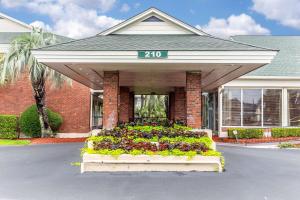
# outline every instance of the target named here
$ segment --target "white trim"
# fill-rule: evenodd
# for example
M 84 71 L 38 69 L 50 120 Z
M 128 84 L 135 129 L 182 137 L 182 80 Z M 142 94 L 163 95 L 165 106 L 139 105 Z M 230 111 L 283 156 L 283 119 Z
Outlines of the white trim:
M 24 27 L 29 29 L 29 32 L 32 28 L 33 27 L 29 25 L 16 19 L 2 13 L 0 13 L 0 17 L 7 19 Z
M 266 64 L 270 63 L 277 52 L 273 51 L 169 51 L 167 59 L 138 59 L 137 51 L 45 51 L 33 50 L 32 53 L 37 58 L 39 62 L 50 63 L 60 63 L 64 62 L 73 63 L 219 63 L 232 64 L 236 63 L 261 64 Z
M 218 120 L 219 118 L 218 125 L 218 131 L 219 129 L 218 133 L 220 134 L 222 131 L 222 120 L 223 114 L 222 112 L 223 108 L 222 110 L 223 103 L 222 105 L 223 99 L 223 90 L 224 86 L 220 86 L 219 88 L 218 86 L 218 102 L 219 100 L 218 105 Z
M 91 91 L 90 94 L 90 121 L 89 119 L 90 123 L 90 130 L 92 130 L 93 122 L 93 113 L 92 115 L 93 111 L 93 91 Z
M 252 76 L 247 75 L 237 78 L 241 80 L 245 79 L 246 81 L 246 79 L 249 80 L 247 79 L 252 80 L 267 80 L 265 79 L 270 80 L 300 80 L 300 76 Z
M 241 119 L 240 117 L 240 123 L 242 127 L 243 125 L 243 120 L 244 116 L 243 107 L 244 109 L 243 100 L 244 102 L 243 97 L 244 97 L 243 88 L 240 88 L 240 98 L 241 96 L 240 108 L 241 116 L 240 114 Z
M 0 44 L 0 53 L 7 53 L 9 51 L 10 45 L 11 44 Z
M 283 88 L 282 95 L 282 126 L 284 127 L 288 126 L 288 97 L 287 88 Z
M 184 23 L 181 21 L 159 10 L 155 8 L 151 8 L 147 10 L 127 20 L 120 23 L 115 26 L 104 31 L 98 34 L 101 35 L 107 35 L 112 34 L 117 31 L 133 23 L 148 17 L 150 15 L 157 15 L 172 22 L 180 27 L 181 27 L 191 32 L 192 33 L 199 35 L 207 35 L 207 34 L 200 30 L 194 27 Z
M 245 87 L 249 88 L 254 87 L 258 88 L 262 87 L 266 88 L 267 87 L 271 89 L 272 88 L 300 88 L 300 80 L 299 82 L 300 76 L 297 78 L 293 78 L 285 77 L 285 79 L 270 79 L 266 77 L 262 77 L 259 79 L 253 79 L 239 78 L 224 84 L 224 86 L 233 87 Z

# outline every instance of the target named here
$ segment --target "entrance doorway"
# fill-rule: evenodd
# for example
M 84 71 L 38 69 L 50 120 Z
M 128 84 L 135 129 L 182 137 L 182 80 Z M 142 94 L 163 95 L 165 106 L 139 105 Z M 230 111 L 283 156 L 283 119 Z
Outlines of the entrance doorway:
M 134 118 L 136 122 L 159 122 L 167 120 L 168 116 L 169 95 L 135 95 L 134 100 Z

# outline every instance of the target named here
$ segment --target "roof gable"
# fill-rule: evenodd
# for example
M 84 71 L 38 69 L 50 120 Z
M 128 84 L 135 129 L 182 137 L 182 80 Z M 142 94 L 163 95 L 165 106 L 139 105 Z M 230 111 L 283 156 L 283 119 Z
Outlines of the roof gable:
M 100 35 L 123 34 L 168 34 L 168 35 L 173 34 L 182 34 L 207 35 L 207 34 L 198 29 L 183 22 L 159 10 L 155 8 L 151 8 L 121 23 L 107 30 L 100 33 Z
M 13 18 L 6 15 L 2 13 L 0 13 L 0 32 L 30 32 L 31 30 L 31 26 Z

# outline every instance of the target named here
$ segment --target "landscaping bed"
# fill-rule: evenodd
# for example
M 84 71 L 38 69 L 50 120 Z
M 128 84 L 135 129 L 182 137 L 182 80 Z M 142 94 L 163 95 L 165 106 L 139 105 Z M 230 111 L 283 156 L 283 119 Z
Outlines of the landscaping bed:
M 0 139 L 0 146 L 20 146 L 29 145 L 31 143 L 30 140 L 14 140 L 4 139 Z
M 204 132 L 199 130 L 195 131 L 188 127 L 174 124 L 170 127 L 156 126 L 129 126 L 119 127 L 112 130 L 103 130 L 87 139 L 87 145 L 82 150 L 83 155 L 82 172 L 89 171 L 222 171 L 222 162 L 224 165 L 224 160 L 220 152 L 215 151 L 215 146 L 213 140 Z
M 241 144 L 248 144 L 265 143 L 282 142 L 296 140 L 300 140 L 300 137 L 283 137 L 279 138 L 269 137 L 258 138 L 242 139 L 238 139 L 238 140 L 231 138 L 222 138 L 215 136 L 213 136 L 213 140 L 216 142 L 230 143 Z

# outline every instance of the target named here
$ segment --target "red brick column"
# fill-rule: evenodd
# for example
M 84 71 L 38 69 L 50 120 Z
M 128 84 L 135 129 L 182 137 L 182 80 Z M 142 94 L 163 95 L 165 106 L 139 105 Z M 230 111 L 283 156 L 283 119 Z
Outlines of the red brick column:
M 119 87 L 119 73 L 117 72 L 110 72 L 106 71 L 105 73 L 104 71 L 103 93 L 103 128 L 107 129 L 111 129 L 117 126 L 118 122 L 118 107 Z
M 129 118 L 130 96 L 130 92 L 128 87 L 120 87 L 120 99 L 119 116 L 119 121 L 121 122 L 125 122 L 125 123 L 129 122 Z
M 174 102 L 175 106 L 174 105 L 175 109 L 174 116 L 175 121 L 181 121 L 185 122 L 186 120 L 186 95 L 184 87 L 175 87 L 175 104 Z
M 129 97 L 129 121 L 134 121 L 134 93 L 132 92 L 130 92 Z
M 201 73 L 186 72 L 186 113 L 187 125 L 193 128 L 201 128 L 202 121 L 201 116 Z
M 169 120 L 174 120 L 175 116 L 175 96 L 174 92 L 170 92 L 172 93 L 169 93 L 169 111 L 168 116 Z

